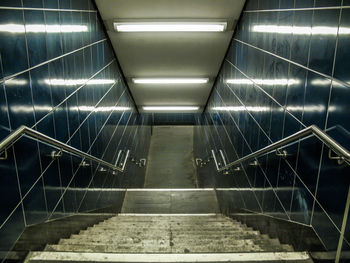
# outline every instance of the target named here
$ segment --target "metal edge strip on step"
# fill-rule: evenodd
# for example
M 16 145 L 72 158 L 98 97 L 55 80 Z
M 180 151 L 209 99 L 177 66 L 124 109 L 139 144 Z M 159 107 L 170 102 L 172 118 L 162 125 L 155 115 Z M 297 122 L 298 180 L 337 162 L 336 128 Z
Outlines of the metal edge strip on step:
M 222 216 L 222 214 L 216 213 L 197 213 L 193 214 L 187 213 L 118 213 L 120 214 L 116 214 L 116 216 L 152 216 L 156 217 L 169 216 L 173 217 L 174 216 L 183 216 L 181 217 L 190 216 Z
M 139 192 L 137 191 L 144 192 L 150 192 L 154 191 L 157 192 L 157 191 L 161 192 L 182 191 L 214 191 L 214 188 L 127 188 L 126 190 L 129 192 Z
M 271 252 L 249 253 L 226 253 L 204 254 L 125 254 L 103 253 L 86 253 L 64 252 L 30 252 L 24 263 L 47 262 L 47 263 L 54 262 L 101 262 L 105 263 L 116 262 L 154 263 L 158 262 L 161 263 L 194 262 L 264 262 L 296 260 L 310 260 L 310 255 L 306 252 Z

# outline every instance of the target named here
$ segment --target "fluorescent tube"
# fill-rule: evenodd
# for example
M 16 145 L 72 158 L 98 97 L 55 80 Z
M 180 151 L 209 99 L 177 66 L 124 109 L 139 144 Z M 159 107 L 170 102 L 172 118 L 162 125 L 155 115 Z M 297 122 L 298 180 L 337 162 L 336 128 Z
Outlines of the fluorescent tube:
M 227 26 L 227 22 L 129 22 L 115 22 L 114 25 L 115 30 L 119 32 L 223 32 Z

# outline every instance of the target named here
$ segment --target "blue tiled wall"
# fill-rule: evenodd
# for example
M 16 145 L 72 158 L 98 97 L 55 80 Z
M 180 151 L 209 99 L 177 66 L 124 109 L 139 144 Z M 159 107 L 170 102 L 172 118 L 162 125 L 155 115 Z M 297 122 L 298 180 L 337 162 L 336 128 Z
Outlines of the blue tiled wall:
M 202 126 L 196 134 L 201 137 L 197 142 L 195 151 L 199 154 L 208 155 L 210 149 L 223 150 L 227 162 L 235 160 L 283 138 L 313 124 L 328 132 L 335 139 L 349 149 L 350 111 L 350 48 L 350 1 L 292 1 L 272 0 L 268 1 L 248 0 L 219 74 L 217 82 L 204 115 L 196 118 L 197 124 Z M 259 166 L 255 167 L 248 164 L 254 160 L 242 164 L 241 171 L 230 171 L 230 175 L 216 175 L 216 187 L 234 187 L 251 189 L 240 196 L 239 203 L 246 209 L 312 226 L 328 250 L 334 250 L 338 243 L 350 178 L 349 167 L 345 164 L 338 165 L 336 161 L 328 159 L 328 149 L 313 136 L 285 147 L 289 154 L 286 159 L 280 158 L 273 153 L 258 157 Z M 346 235 L 345 246 L 349 245 L 350 235 Z
M 130 149 L 133 157 L 138 158 L 147 157 L 150 129 L 148 117 L 138 114 L 124 82 L 111 46 L 104 31 L 102 22 L 92 1 L 88 0 L 10 0 L 0 2 L 0 141 L 21 125 L 25 125 L 45 134 L 104 160 L 114 163 L 120 150 Z M 114 174 L 110 171 L 101 171 L 97 164 L 91 162 L 89 167 L 79 166 L 81 159 L 66 153 L 61 157 L 52 161 L 50 154 L 54 149 L 50 146 L 22 136 L 8 151 L 8 158 L 0 162 L 0 251 L 8 251 L 26 226 L 42 222 L 49 219 L 65 216 L 80 211 L 89 211 L 113 204 L 120 195 L 104 191 L 95 191 L 100 188 L 124 187 L 128 184 L 142 182 L 143 168 L 132 167 L 130 163 L 127 168 L 128 174 Z

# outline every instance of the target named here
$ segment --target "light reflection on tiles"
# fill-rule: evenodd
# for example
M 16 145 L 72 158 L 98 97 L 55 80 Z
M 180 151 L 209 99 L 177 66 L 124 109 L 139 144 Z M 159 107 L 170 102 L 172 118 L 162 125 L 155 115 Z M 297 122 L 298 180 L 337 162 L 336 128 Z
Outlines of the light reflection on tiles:
M 0 140 L 21 125 L 26 125 L 82 150 L 114 163 L 119 150 L 130 150 L 134 158 L 146 158 L 150 135 L 150 118 L 146 115 L 138 115 L 123 81 L 111 46 L 104 31 L 93 2 L 87 0 L 74 2 L 70 5 L 55 6 L 47 1 L 40 1 L 40 6 L 0 6 Z M 116 202 L 111 197 L 109 188 L 126 188 L 130 183 L 142 187 L 144 169 L 134 166 L 127 167 L 127 174 L 113 174 L 110 170 L 101 171 L 96 163 L 90 163 L 89 167 L 78 166 L 83 160 L 67 153 L 53 161 L 50 156 L 54 148 L 48 145 L 23 137 L 15 143 L 14 151 L 8 150 L 8 160 L 1 160 L 0 173 L 6 183 L 0 186 L 2 192 L 8 194 L 14 202 L 0 201 L 0 236 L 5 233 L 9 238 L 0 245 L 0 251 L 8 251 L 23 230 L 26 224 L 38 223 L 48 219 L 61 217 L 77 212 L 91 211 Z M 36 22 L 34 14 L 46 24 Z M 29 37 L 35 41 L 29 43 Z M 86 200 L 97 200 L 92 203 Z M 16 173 L 19 179 L 17 183 Z
M 268 1 L 248 0 L 242 18 L 238 24 L 234 39 L 229 49 L 204 115 L 195 115 L 196 124 L 202 126 L 195 129 L 195 155 L 202 158 L 210 156 L 210 150 L 214 148 L 217 158 L 221 162 L 219 150 L 222 150 L 226 160 L 233 161 L 312 124 L 316 125 L 332 134 L 335 140 L 340 141 L 350 149 L 349 122 L 350 107 L 345 106 L 350 98 L 350 88 L 348 76 L 344 78 L 343 67 L 350 67 L 350 52 L 344 52 L 344 41 L 350 33 L 350 16 L 343 16 L 349 12 L 350 3 L 344 1 L 344 10 L 340 6 L 315 8 L 313 4 L 300 6 L 294 1 L 282 11 L 279 1 Z M 336 249 L 337 242 L 331 241 L 338 238 L 350 179 L 343 176 L 350 173 L 349 165 L 337 165 L 335 161 L 328 159 L 328 149 L 313 137 L 288 145 L 285 149 L 292 154 L 284 160 L 272 153 L 259 158 L 259 166 L 254 169 L 247 162 L 242 164 L 242 171 L 230 171 L 229 175 L 216 174 L 213 180 L 214 166 L 211 162 L 199 171 L 199 183 L 211 187 L 247 189 L 250 184 L 250 191 L 234 199 L 248 210 L 259 212 L 261 206 L 264 213 L 277 217 L 290 219 L 303 224 L 311 224 L 328 249 Z M 337 65 L 338 61 L 342 61 L 342 67 L 335 67 L 334 71 L 330 71 L 322 65 Z M 260 185 L 261 177 L 264 173 L 273 184 L 273 190 L 267 181 Z M 315 24 L 319 19 L 312 20 L 313 12 L 318 16 L 322 16 L 322 24 Z M 262 192 L 254 196 L 258 184 Z M 333 26 L 333 21 L 340 21 L 340 27 Z M 316 58 L 308 55 L 313 52 L 320 55 Z M 283 207 L 277 205 L 278 198 L 282 201 Z M 350 238 L 346 231 L 346 245 Z M 328 51 L 334 49 L 331 59 Z M 328 25 L 327 15 L 331 18 Z M 256 200 L 260 203 L 257 207 Z M 316 39 L 322 38 L 321 42 Z

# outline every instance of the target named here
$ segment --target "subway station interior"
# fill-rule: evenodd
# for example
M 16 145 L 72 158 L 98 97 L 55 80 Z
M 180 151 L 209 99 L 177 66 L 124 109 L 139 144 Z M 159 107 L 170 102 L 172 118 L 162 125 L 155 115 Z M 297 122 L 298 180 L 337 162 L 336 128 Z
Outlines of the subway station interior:
M 350 0 L 42 0 L 0 0 L 0 262 L 53 263 L 67 262 L 128 263 L 182 263 L 261 262 L 350 262 Z

